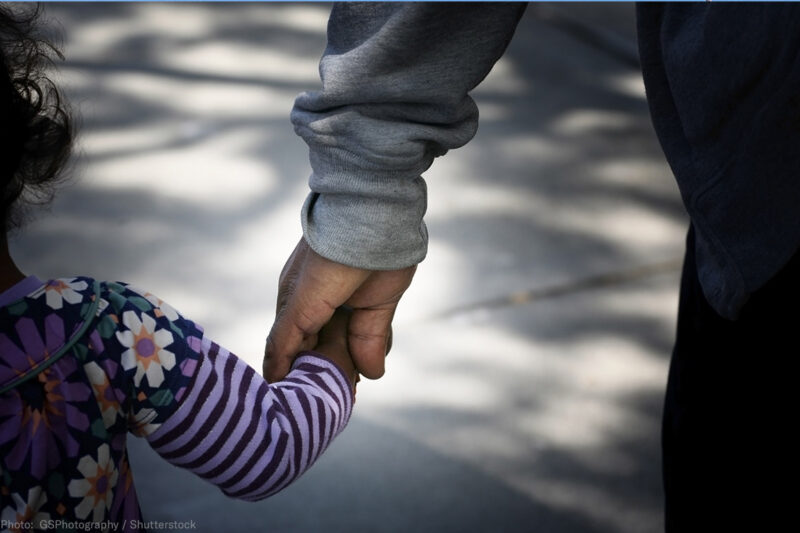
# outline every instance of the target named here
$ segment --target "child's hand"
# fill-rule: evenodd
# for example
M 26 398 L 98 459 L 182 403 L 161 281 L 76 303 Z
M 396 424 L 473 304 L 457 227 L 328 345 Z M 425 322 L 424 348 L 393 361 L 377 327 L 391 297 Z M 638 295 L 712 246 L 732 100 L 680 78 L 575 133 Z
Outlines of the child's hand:
M 314 350 L 329 358 L 343 370 L 350 380 L 350 383 L 355 393 L 355 385 L 359 380 L 359 376 L 348 349 L 347 329 L 351 313 L 352 312 L 344 308 L 338 308 L 331 319 L 322 329 L 318 335 L 318 341 Z

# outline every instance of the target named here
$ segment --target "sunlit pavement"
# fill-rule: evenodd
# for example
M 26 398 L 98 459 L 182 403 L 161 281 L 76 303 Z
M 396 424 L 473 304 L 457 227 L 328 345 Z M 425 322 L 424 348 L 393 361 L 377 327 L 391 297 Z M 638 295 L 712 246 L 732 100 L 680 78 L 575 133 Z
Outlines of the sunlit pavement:
M 629 54 L 634 49 L 632 5 L 530 7 L 506 55 L 474 95 L 481 110 L 481 129 L 473 142 L 437 161 L 428 173 L 430 250 L 395 318 L 395 344 L 383 380 L 362 383 L 352 424 L 313 469 L 285 492 L 255 505 L 226 499 L 217 489 L 161 460 L 140 441 L 131 437 L 131 459 L 146 520 L 195 520 L 199 531 L 574 532 L 656 532 L 662 523 L 659 438 L 660 412 L 677 305 L 677 288 L 686 222 L 675 186 L 652 133 L 640 78 Z M 273 318 L 277 274 L 300 234 L 299 213 L 309 172 L 305 145 L 294 134 L 287 118 L 295 94 L 318 86 L 317 62 L 325 44 L 326 5 L 61 4 L 46 10 L 64 26 L 66 62 L 61 75 L 82 118 L 81 157 L 75 166 L 75 181 L 61 192 L 49 213 L 34 221 L 12 244 L 25 270 L 44 276 L 84 275 L 129 281 L 153 291 L 202 325 L 210 336 L 259 368 L 264 339 Z

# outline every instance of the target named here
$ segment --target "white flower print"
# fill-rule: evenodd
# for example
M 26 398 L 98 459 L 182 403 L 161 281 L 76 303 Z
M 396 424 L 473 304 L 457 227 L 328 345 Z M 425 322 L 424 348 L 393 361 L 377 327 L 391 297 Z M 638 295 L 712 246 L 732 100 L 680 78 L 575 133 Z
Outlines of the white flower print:
M 96 462 L 90 454 L 82 457 L 79 462 L 77 468 L 84 477 L 71 480 L 67 488 L 70 496 L 82 499 L 75 509 L 76 516 L 81 519 L 87 519 L 92 514 L 91 520 L 98 522 L 103 521 L 112 503 L 113 490 L 116 485 L 119 473 L 111 458 L 108 444 L 103 443 L 98 449 Z
M 127 286 L 128 290 L 137 293 L 155 307 L 154 312 L 157 317 L 164 316 L 172 322 L 177 321 L 180 317 L 179 313 L 171 306 L 156 296 L 151 293 L 139 288 L 131 286 Z
M 135 368 L 134 385 L 139 387 L 143 376 L 147 375 L 149 387 L 159 387 L 164 379 L 164 369 L 170 370 L 175 364 L 175 357 L 173 353 L 165 349 L 173 343 L 173 336 L 171 332 L 165 329 L 158 329 L 155 319 L 147 314 L 142 314 L 141 320 L 135 311 L 124 311 L 122 318 L 122 323 L 128 330 L 115 333 L 119 341 L 127 350 L 122 354 L 121 359 L 122 366 L 127 370 Z
M 169 320 L 173 322 L 177 321 L 180 317 L 179 313 L 167 303 L 153 295 L 149 293 L 143 296 L 152 304 L 154 305 L 157 316 L 159 312 Z
M 75 281 L 75 278 L 67 279 L 54 279 L 47 282 L 45 286 L 31 295 L 36 298 L 40 296 L 43 292 L 45 293 L 46 303 L 49 307 L 55 310 L 59 310 L 63 307 L 64 301 L 71 304 L 79 303 L 83 298 L 79 292 L 85 290 L 88 286 L 85 281 Z
M 47 496 L 43 491 L 41 486 L 29 489 L 27 499 L 16 493 L 12 494 L 13 505 L 6 506 L 2 511 L 2 515 L 0 515 L 0 520 L 7 524 L 30 524 L 37 529 L 42 529 L 43 522 L 47 522 L 50 518 L 49 512 L 39 512 L 39 510 L 47 501 Z M 12 528 L 8 530 L 14 533 L 21 530 Z
M 105 428 L 110 428 L 115 422 L 120 406 L 106 372 L 95 361 L 91 361 L 83 366 L 90 383 L 102 415 Z

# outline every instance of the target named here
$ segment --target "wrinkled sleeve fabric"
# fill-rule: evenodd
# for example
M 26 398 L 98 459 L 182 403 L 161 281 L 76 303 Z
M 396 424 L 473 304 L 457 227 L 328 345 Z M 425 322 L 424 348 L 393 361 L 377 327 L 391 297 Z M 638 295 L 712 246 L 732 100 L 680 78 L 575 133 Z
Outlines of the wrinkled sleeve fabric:
M 477 131 L 478 109 L 469 92 L 483 80 L 506 49 L 526 4 L 340 3 L 333 6 L 328 26 L 328 43 L 320 64 L 321 90 L 299 94 L 290 117 L 296 131 L 309 146 L 311 167 L 310 190 L 301 214 L 305 240 L 317 253 L 341 264 L 373 270 L 398 269 L 416 264 L 424 259 L 427 249 L 427 232 L 423 220 L 426 207 L 426 186 L 421 174 L 430 167 L 434 158 L 467 143 Z

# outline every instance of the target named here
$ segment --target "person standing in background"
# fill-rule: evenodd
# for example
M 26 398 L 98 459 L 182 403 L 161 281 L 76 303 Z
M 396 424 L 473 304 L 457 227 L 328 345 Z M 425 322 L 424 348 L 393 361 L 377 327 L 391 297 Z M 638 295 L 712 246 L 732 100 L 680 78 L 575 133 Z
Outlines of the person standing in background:
M 797 442 L 788 429 L 792 404 L 792 383 L 800 342 L 792 330 L 800 323 L 796 302 L 800 297 L 800 149 L 800 32 L 800 6 L 788 5 L 641 4 L 637 9 L 640 60 L 653 123 L 691 219 L 681 285 L 678 328 L 666 396 L 662 439 L 667 531 L 769 530 L 769 524 L 788 523 L 791 506 L 781 487 L 795 476 L 788 459 Z M 427 199 L 422 173 L 441 155 L 468 142 L 477 130 L 478 110 L 468 93 L 481 82 L 505 49 L 524 10 L 525 4 L 377 4 L 335 4 L 328 25 L 328 44 L 320 65 L 322 90 L 298 95 L 291 117 L 296 130 L 309 146 L 312 171 L 309 195 L 302 209 L 303 236 L 281 275 L 277 317 L 266 345 L 264 372 L 269 380 L 281 379 L 297 352 L 314 344 L 317 333 L 341 303 L 353 308 L 347 342 L 360 373 L 372 379 L 382 376 L 394 310 L 426 253 L 427 233 L 423 220 Z

